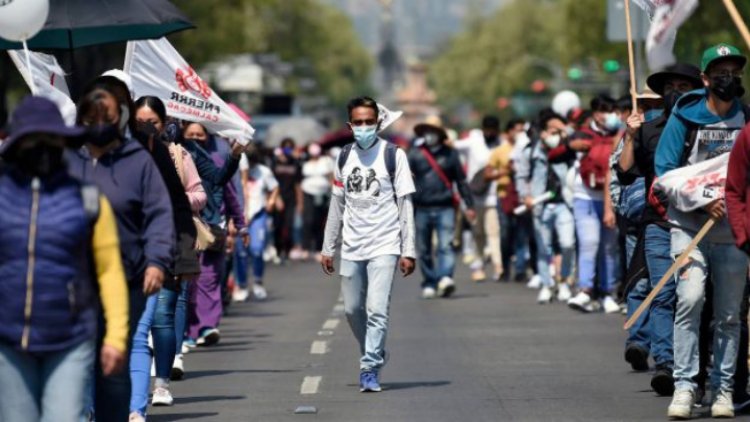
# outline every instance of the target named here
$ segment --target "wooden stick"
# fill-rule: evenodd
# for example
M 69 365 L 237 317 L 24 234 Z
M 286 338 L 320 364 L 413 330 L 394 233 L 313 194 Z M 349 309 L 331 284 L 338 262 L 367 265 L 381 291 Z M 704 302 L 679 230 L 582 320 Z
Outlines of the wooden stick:
M 747 27 L 732 0 L 724 0 L 724 3 L 728 11 L 734 22 L 749 48 L 750 48 L 750 32 Z
M 716 220 L 712 218 L 707 221 L 688 246 L 676 260 L 663 276 L 647 297 L 627 321 L 624 326 L 624 330 L 629 330 L 644 312 L 649 308 L 651 303 L 658 294 L 678 269 L 682 267 L 685 262 L 688 258 L 690 253 L 696 248 L 698 244 L 715 224 Z
M 632 99 L 632 113 L 637 114 L 637 91 L 635 71 L 635 63 L 633 47 L 633 39 L 631 25 L 630 4 L 630 0 L 625 0 L 624 2 L 626 22 L 626 29 L 628 49 L 629 68 L 630 76 L 630 84 L 631 86 L 630 91 Z

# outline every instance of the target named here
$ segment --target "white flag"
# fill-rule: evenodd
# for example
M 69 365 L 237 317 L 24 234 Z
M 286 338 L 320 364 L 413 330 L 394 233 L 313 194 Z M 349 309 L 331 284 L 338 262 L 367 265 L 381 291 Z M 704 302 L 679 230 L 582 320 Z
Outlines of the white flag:
M 379 110 L 378 115 L 379 125 L 379 132 L 382 132 L 393 123 L 397 120 L 403 115 L 403 111 L 392 111 L 387 108 L 383 105 L 377 102 L 377 105 Z
M 128 41 L 123 70 L 132 77 L 132 88 L 136 97 L 151 95 L 160 98 L 165 104 L 168 115 L 180 119 L 201 123 L 210 131 L 226 138 L 235 139 L 244 145 L 252 139 L 254 129 L 222 100 L 198 75 L 170 43 L 165 37 L 158 40 L 150 40 Z
M 673 52 L 678 29 L 692 14 L 698 6 L 698 0 L 634 0 L 634 2 L 648 13 L 652 21 L 646 41 L 647 59 L 649 68 L 653 71 L 659 71 L 677 62 Z
M 691 212 L 708 204 L 717 199 L 723 199 L 725 195 L 725 188 L 729 156 L 728 152 L 696 164 L 675 169 L 664 174 L 656 181 L 654 189 L 665 193 L 669 199 L 671 205 L 683 212 Z
M 67 125 L 74 125 L 77 112 L 76 107 L 70 97 L 69 90 L 66 83 L 64 72 L 57 62 L 54 56 L 32 51 L 29 52 L 31 70 L 27 69 L 25 54 L 24 50 L 10 50 L 7 52 L 27 84 L 31 88 L 33 79 L 33 85 L 35 89 L 34 95 L 42 96 L 54 102 L 58 107 L 64 120 Z

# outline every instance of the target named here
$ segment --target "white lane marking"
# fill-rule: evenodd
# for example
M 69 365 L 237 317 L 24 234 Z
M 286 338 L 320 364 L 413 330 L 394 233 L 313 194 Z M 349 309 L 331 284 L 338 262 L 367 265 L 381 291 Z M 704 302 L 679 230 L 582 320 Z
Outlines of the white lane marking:
M 337 313 L 343 313 L 345 309 L 343 304 L 337 304 L 333 309 L 334 312 Z
M 329 330 L 320 330 L 322 331 L 318 331 L 318 336 L 331 336 L 335 333 L 333 331 Z
M 312 343 L 310 351 L 311 354 L 323 354 L 327 353 L 328 350 L 327 345 L 327 341 L 319 340 L 317 340 Z
M 322 327 L 323 330 L 335 330 L 338 326 L 341 320 L 337 319 L 329 319 L 327 320 L 326 320 Z
M 300 391 L 300 394 L 304 395 L 317 394 L 322 378 L 321 376 L 306 376 L 303 380 Z

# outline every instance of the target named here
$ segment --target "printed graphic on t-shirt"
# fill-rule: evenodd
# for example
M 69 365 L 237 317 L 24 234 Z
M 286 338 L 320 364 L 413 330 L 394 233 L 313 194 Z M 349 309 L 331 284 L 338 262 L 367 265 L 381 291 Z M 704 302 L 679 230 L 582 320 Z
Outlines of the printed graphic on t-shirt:
M 702 127 L 697 131 L 695 142 L 689 163 L 694 164 L 717 157 L 723 154 L 731 151 L 735 141 L 744 125 L 745 118 L 743 113 L 737 113 L 734 117 L 728 120 L 709 125 Z
M 346 179 L 346 184 L 347 198 L 353 207 L 359 209 L 364 209 L 372 206 L 376 203 L 375 199 L 379 197 L 381 192 L 381 184 L 374 169 L 370 168 L 364 168 L 357 166 L 352 169 L 352 171 Z

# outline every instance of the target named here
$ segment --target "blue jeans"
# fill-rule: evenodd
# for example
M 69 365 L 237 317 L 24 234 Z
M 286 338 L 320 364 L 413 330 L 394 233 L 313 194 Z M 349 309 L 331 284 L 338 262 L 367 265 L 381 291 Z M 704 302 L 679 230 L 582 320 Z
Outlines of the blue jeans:
M 159 293 L 151 296 L 147 300 L 146 307 L 138 323 L 138 328 L 133 339 L 133 346 L 130 356 L 130 374 L 132 387 L 130 402 L 130 410 L 139 412 L 142 416 L 146 414 L 150 382 L 150 372 L 152 353 L 148 345 L 148 334 L 152 332 L 156 371 L 156 377 L 168 381 L 176 350 L 175 310 L 179 293 L 173 290 L 162 288 Z
M 500 219 L 501 233 L 501 244 L 503 267 L 508 275 L 510 270 L 511 259 L 512 255 L 516 257 L 514 266 L 515 274 L 525 274 L 529 253 L 528 234 L 526 229 L 519 218 L 514 215 L 509 215 L 503 212 L 500 206 L 498 206 L 498 214 Z
M 674 368 L 675 388 L 695 390 L 697 386 L 694 380 L 699 371 L 699 330 L 703 305 L 705 301 L 705 283 L 709 276 L 713 285 L 713 299 L 714 323 L 713 346 L 714 363 L 711 375 L 711 386 L 714 391 L 732 391 L 740 333 L 740 309 L 748 271 L 748 260 L 744 253 L 731 244 L 722 244 L 703 241 L 690 254 L 690 260 L 679 271 L 676 290 L 677 302 L 674 327 Z M 671 229 L 671 253 L 674 259 L 683 252 L 694 236 L 678 229 Z
M 422 287 L 429 286 L 435 288 L 439 280 L 443 277 L 453 277 L 455 264 L 455 255 L 451 245 L 455 223 L 455 210 L 451 207 L 418 207 L 415 216 L 417 248 L 419 265 L 424 277 Z M 433 233 L 437 233 L 437 249 L 433 258 Z
M 78 421 L 84 413 L 86 398 L 93 373 L 91 371 L 95 358 L 95 340 L 91 339 L 65 350 L 57 352 L 34 354 L 24 352 L 0 343 L 0 383 L 3 387 L 0 396 L 0 420 L 11 422 L 50 422 L 55 421 L 68 422 Z
M 181 348 L 187 329 L 187 314 L 189 287 L 189 282 L 182 281 L 180 285 L 180 291 L 177 298 L 177 302 L 175 308 L 175 322 L 174 320 L 176 347 L 175 351 L 177 355 L 181 355 Z
M 579 274 L 579 280 L 578 285 L 579 289 L 590 292 L 594 290 L 594 279 L 598 274 L 599 286 L 599 292 L 604 295 L 609 295 L 612 291 L 615 278 L 617 256 L 616 231 L 605 227 L 602 222 L 604 211 L 604 205 L 603 201 L 586 200 L 577 198 L 574 201 L 574 213 L 579 244 L 578 270 Z
M 626 347 L 632 344 L 638 345 L 649 352 L 651 348 L 651 325 L 650 312 L 646 311 L 641 314 L 629 331 L 626 341 Z M 636 282 L 635 286 L 628 292 L 627 299 L 627 317 L 629 318 L 637 309 L 642 303 L 651 291 L 650 281 L 646 278 L 642 278 Z
M 399 257 L 395 255 L 384 255 L 363 261 L 355 261 L 341 260 L 342 292 L 347 319 L 354 335 L 359 344 L 361 357 L 360 362 L 360 370 L 365 371 L 378 371 L 385 363 L 385 346 L 388 328 L 390 303 L 393 281 Z
M 667 282 L 659 293 L 654 299 L 649 310 L 652 355 L 657 366 L 665 366 L 672 367 L 674 362 L 673 349 L 674 317 L 676 298 L 676 285 L 673 277 Z M 649 272 L 650 291 L 659 281 L 674 262 L 668 252 L 671 248 L 671 238 L 669 230 L 654 224 L 647 227 L 645 232 L 646 240 L 645 247 L 646 261 Z
M 265 264 L 263 258 L 263 254 L 267 240 L 268 234 L 268 228 L 267 224 L 268 216 L 264 209 L 256 214 L 250 222 L 248 226 L 250 242 L 247 248 L 243 247 L 241 240 L 236 243 L 235 252 L 235 274 L 237 285 L 243 288 L 248 287 L 248 260 L 251 260 L 253 268 L 253 276 L 256 281 L 261 281 L 263 277 Z
M 542 285 L 552 288 L 555 284 L 550 274 L 549 265 L 554 254 L 553 247 L 553 236 L 556 232 L 562 256 L 561 277 L 566 280 L 572 273 L 575 253 L 575 224 L 572 213 L 564 203 L 546 204 L 541 210 L 535 208 L 534 219 L 534 226 L 537 242 L 537 271 L 542 280 Z

